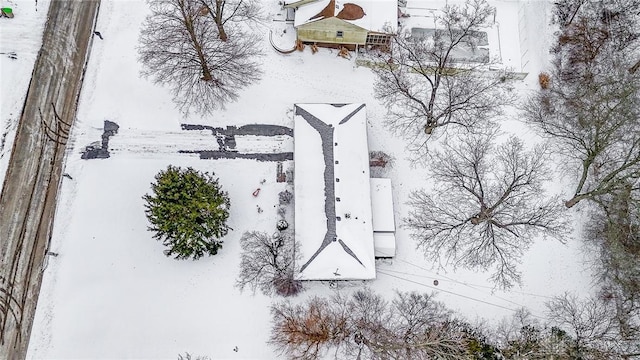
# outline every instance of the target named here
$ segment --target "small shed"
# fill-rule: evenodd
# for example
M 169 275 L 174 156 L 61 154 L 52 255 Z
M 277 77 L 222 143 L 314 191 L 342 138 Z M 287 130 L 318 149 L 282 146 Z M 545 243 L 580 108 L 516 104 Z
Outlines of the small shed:
M 398 13 L 396 0 L 354 0 L 354 2 L 343 2 L 339 0 L 303 0 L 287 4 L 284 8 L 296 8 L 294 23 L 298 40 L 304 43 L 311 43 L 323 46 L 330 46 L 334 47 L 343 46 L 353 50 L 359 45 L 385 45 L 389 43 L 390 36 L 397 31 Z
M 387 258 L 394 257 L 396 252 L 395 225 L 391 180 L 387 178 L 370 178 L 370 184 L 372 215 L 372 221 L 375 256 L 377 258 Z

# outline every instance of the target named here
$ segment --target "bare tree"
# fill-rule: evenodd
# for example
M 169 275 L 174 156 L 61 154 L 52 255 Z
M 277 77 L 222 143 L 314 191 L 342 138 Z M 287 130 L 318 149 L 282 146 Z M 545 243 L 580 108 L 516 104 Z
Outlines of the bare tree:
M 349 334 L 347 314 L 339 302 L 335 303 L 331 300 L 318 297 L 313 297 L 304 304 L 293 305 L 289 301 L 272 305 L 271 310 L 273 324 L 269 343 L 275 347 L 277 351 L 291 359 L 316 359 L 324 355 L 332 348 L 339 349 L 349 338 Z
M 174 96 L 174 101 L 182 112 L 187 113 L 191 110 L 205 114 L 224 107 L 226 103 L 237 100 L 239 91 L 260 78 L 258 59 L 261 54 L 258 37 L 242 30 L 240 25 L 227 30 L 227 41 L 221 41 L 216 23 L 203 11 L 201 0 L 150 0 L 151 13 L 144 22 L 140 36 L 139 57 L 143 67 L 142 74 L 153 79 L 155 83 L 170 86 Z
M 527 309 L 523 308 L 515 312 L 512 317 L 502 320 L 495 331 L 494 338 L 501 353 L 505 359 L 522 360 L 542 360 L 551 359 L 566 360 L 581 359 L 574 353 L 574 348 L 575 340 L 570 333 L 557 326 L 553 326 L 547 323 L 543 323 L 533 318 L 533 316 Z
M 510 90 L 510 76 L 503 72 L 484 71 L 488 57 L 481 59 L 470 59 L 484 33 L 479 31 L 494 11 L 484 0 L 470 0 L 463 6 L 446 6 L 436 20 L 438 29 L 424 36 L 409 34 L 402 28 L 393 39 L 390 53 L 380 53 L 380 62 L 372 69 L 377 76 L 374 86 L 375 97 L 386 105 L 388 112 L 387 124 L 390 129 L 410 141 L 410 148 L 419 152 L 426 150 L 426 141 L 435 129 L 449 125 L 456 125 L 471 131 L 482 131 L 492 124 L 493 119 L 502 113 L 503 106 L 512 103 L 514 98 Z
M 544 329 L 541 329 L 539 322 L 534 319 L 530 311 L 524 307 L 516 311 L 511 317 L 502 320 L 495 329 L 494 337 L 502 353 L 507 359 L 520 360 L 546 358 L 549 354 L 544 351 L 543 347 Z
M 616 322 L 615 309 L 608 303 L 596 297 L 580 300 L 574 295 L 566 293 L 547 302 L 548 316 L 552 323 L 568 333 L 571 337 L 571 345 L 568 350 L 568 354 L 573 358 L 592 359 L 624 359 L 630 356 L 638 356 L 638 354 L 630 354 L 621 338 Z
M 336 357 L 379 360 L 386 359 L 408 360 L 413 359 L 458 359 L 466 354 L 468 341 L 465 324 L 453 318 L 452 313 L 442 303 L 435 300 L 433 295 L 413 293 L 397 293 L 395 299 L 390 303 L 369 289 L 355 291 L 351 296 L 335 295 L 329 299 L 313 298 L 303 305 L 293 305 L 288 302 L 272 305 L 273 324 L 270 342 L 286 356 L 297 359 L 314 359 L 325 354 L 331 350 L 335 351 Z
M 295 262 L 295 243 L 292 238 L 285 233 L 280 233 L 275 236 L 262 232 L 253 231 L 244 233 L 240 240 L 242 251 L 239 276 L 236 284 L 241 290 L 248 286 L 255 292 L 258 288 L 264 295 L 270 295 L 274 292 L 284 296 L 296 295 L 302 288 L 301 282 L 294 278 Z
M 584 238 L 589 250 L 598 255 L 592 264 L 593 273 L 600 286 L 599 296 L 615 309 L 615 318 L 621 342 L 629 343 L 629 352 L 640 353 L 640 344 L 637 340 L 640 336 L 640 202 L 637 194 L 632 194 L 630 184 L 626 189 L 614 194 L 601 203 L 605 206 L 592 210 L 585 232 Z
M 596 272 L 599 276 L 601 281 L 606 283 L 613 282 L 623 287 L 625 292 L 635 297 L 640 308 L 640 204 L 639 193 L 633 193 L 631 184 L 628 184 L 625 189 L 614 194 L 601 204 L 605 206 L 592 211 L 589 222 L 587 225 L 584 237 L 587 243 L 594 246 L 596 251 L 600 253 L 599 263 L 596 267 Z
M 347 311 L 350 319 L 350 329 L 351 337 L 345 347 L 345 355 L 349 358 L 361 358 L 374 359 L 376 352 L 372 352 L 371 349 L 386 343 L 395 336 L 388 326 L 391 320 L 388 309 L 390 304 L 379 295 L 374 293 L 368 288 L 354 292 L 350 298 L 344 297 L 337 294 L 333 301 L 346 304 Z
M 545 148 L 537 146 L 533 151 L 526 151 L 521 141 L 513 136 L 500 146 L 494 147 L 488 135 L 466 137 L 454 146 L 447 145 L 444 151 L 434 153 L 433 168 L 435 187 L 434 191 L 418 190 L 411 193 L 409 203 L 412 209 L 404 222 L 428 258 L 440 262 L 444 260 L 457 266 L 485 269 L 495 264 L 495 270 L 490 279 L 500 288 L 509 288 L 521 280 L 516 264 L 537 235 L 550 236 L 561 241 L 569 229 L 562 213 L 557 197 L 545 197 L 542 185 L 548 179 L 549 173 L 545 161 Z
M 536 320 L 529 310 L 522 308 L 517 311 L 509 318 L 503 319 L 496 329 L 494 337 L 502 354 L 506 359 L 521 360 L 543 360 L 547 359 L 570 360 L 578 358 L 572 355 L 572 350 L 575 340 L 569 333 L 559 327 Z
M 556 19 L 555 20 L 562 26 L 568 26 L 572 24 L 573 20 L 582 6 L 588 1 L 586 0 L 560 0 L 554 2 L 554 11 Z
M 260 2 L 256 0 L 200 0 L 201 3 L 207 14 L 211 16 L 217 27 L 219 39 L 223 41 L 228 41 L 228 36 L 225 30 L 225 25 L 229 22 L 236 23 L 261 22 L 263 17 L 261 10 Z
M 598 295 L 579 300 L 575 295 L 565 293 L 547 302 L 547 321 L 542 322 L 538 320 L 526 309 L 520 309 L 511 317 L 502 321 L 493 333 L 493 337 L 504 358 L 517 360 L 550 359 L 572 360 L 577 359 L 592 360 L 609 359 L 631 359 L 640 356 L 640 344 L 637 336 L 630 337 L 620 332 L 615 306 L 605 297 Z
M 597 202 L 603 197 L 621 190 L 629 183 L 633 184 L 634 191 L 640 190 L 638 183 L 640 175 L 640 74 L 632 74 L 622 69 L 609 69 L 607 74 L 599 75 L 597 82 L 584 83 L 574 86 L 564 86 L 552 83 L 550 88 L 539 92 L 531 98 L 525 107 L 525 119 L 549 139 L 552 145 L 562 157 L 564 162 L 577 174 L 572 197 L 564 203 L 568 207 L 572 207 L 582 200 L 587 199 Z
M 637 184 L 640 177 L 640 74 L 629 70 L 637 59 L 637 51 L 640 47 L 640 36 L 637 12 L 640 8 L 640 2 L 636 0 L 621 0 L 612 2 L 600 2 L 564 1 L 560 3 L 573 3 L 574 11 L 572 22 L 563 27 L 553 50 L 556 55 L 553 66 L 551 86 L 536 93 L 525 105 L 525 119 L 545 136 L 562 156 L 570 174 L 574 174 L 575 184 L 572 196 L 565 204 L 569 208 L 586 199 L 598 203 L 611 194 L 620 191 L 629 183 L 633 184 L 635 192 L 640 189 Z
M 584 200 L 592 204 L 584 238 L 598 256 L 593 263 L 600 289 L 596 297 L 581 302 L 569 295 L 557 298 L 551 304 L 566 317 L 561 327 L 573 336 L 568 353 L 586 358 L 628 358 L 640 355 L 640 306 L 638 294 L 640 287 L 640 269 L 637 265 L 640 246 L 638 242 L 640 178 L 640 75 L 633 71 L 640 46 L 639 18 L 640 0 L 596 1 L 563 0 L 559 2 L 558 11 L 571 8 L 571 19 L 563 23 L 555 47 L 551 86 L 536 93 L 525 106 L 525 119 L 544 135 L 561 156 L 561 160 L 575 183 L 571 198 L 564 203 L 569 208 Z
M 452 312 L 442 303 L 435 300 L 435 295 L 412 292 L 398 292 L 390 303 L 368 289 L 355 291 L 350 298 L 338 297 L 333 298 L 333 303 L 344 303 L 349 315 L 349 328 L 353 340 L 344 345 L 345 353 L 353 358 L 380 359 L 459 359 L 467 350 L 467 337 L 465 324 L 455 319 Z
M 451 311 L 447 309 L 443 303 L 435 300 L 433 294 L 421 294 L 414 292 L 404 293 L 399 291 L 389 307 L 389 316 L 388 333 L 393 334 L 393 337 L 388 337 L 379 343 L 367 343 L 372 356 L 367 358 L 384 359 L 390 358 L 395 359 L 458 359 L 467 352 L 467 338 L 461 323 L 454 319 Z

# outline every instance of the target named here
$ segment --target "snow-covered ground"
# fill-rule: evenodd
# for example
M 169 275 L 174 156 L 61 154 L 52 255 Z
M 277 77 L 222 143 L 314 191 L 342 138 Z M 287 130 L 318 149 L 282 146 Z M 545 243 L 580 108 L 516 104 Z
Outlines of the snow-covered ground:
M 0 0 L 0 7 L 9 7 L 13 9 L 14 19 L 0 17 L 0 189 L 1 191 L 17 127 L 36 58 L 42 42 L 42 34 L 47 15 L 49 0 L 36 1 L 30 0 Z
M 274 29 L 274 40 L 280 39 L 285 23 L 269 21 L 263 29 L 266 55 L 263 62 L 264 78 L 241 93 L 240 101 L 210 116 L 183 118 L 172 105 L 170 92 L 139 77 L 140 66 L 136 60 L 137 33 L 148 9 L 144 1 L 102 1 L 97 26 L 105 40 L 94 39 L 75 126 L 70 140 L 65 172 L 71 176 L 62 183 L 51 248 L 58 256 L 48 258 L 28 355 L 28 359 L 99 358 L 175 359 L 178 353 L 206 354 L 213 359 L 239 358 L 272 359 L 277 357 L 268 345 L 270 304 L 278 299 L 239 291 L 233 286 L 240 261 L 239 238 L 245 230 L 275 231 L 277 195 L 286 185 L 276 182 L 276 163 L 247 160 L 200 160 L 196 155 L 176 154 L 165 149 L 189 147 L 194 135 L 181 130 L 180 123 L 220 126 L 257 123 L 293 126 L 292 110 L 295 103 L 367 103 L 370 150 L 383 150 L 397 159 L 386 175 L 392 179 L 396 221 L 400 222 L 409 210 L 405 203 L 411 190 L 428 184 L 428 171 L 409 163 L 402 139 L 391 136 L 382 124 L 385 110 L 372 96 L 373 77 L 369 70 L 337 56 L 337 51 L 323 50 L 313 56 L 309 50 L 281 56 L 268 46 L 269 28 Z M 487 273 L 439 268 L 425 261 L 404 228 L 397 230 L 397 258 L 377 263 L 377 280 L 338 284 L 338 292 L 364 286 L 391 296 L 394 290 L 436 291 L 440 300 L 472 321 L 483 319 L 494 322 L 525 305 L 537 316 L 544 317 L 544 300 L 565 290 L 588 293 L 591 280 L 583 265 L 578 241 L 570 241 L 567 247 L 552 241 L 538 241 L 522 260 L 523 287 L 507 292 L 493 291 Z M 163 246 L 148 233 L 142 197 L 149 190 L 155 174 L 170 164 L 214 172 L 231 198 L 230 234 L 225 237 L 223 250 L 217 255 L 194 261 L 177 261 L 162 255 Z M 527 26 L 514 24 L 503 39 L 501 47 L 528 49 L 526 68 L 531 74 L 520 85 L 522 91 L 535 88 L 537 74 L 546 62 L 549 32 L 548 19 L 549 1 L 493 1 L 499 15 L 502 8 L 522 14 Z M 119 133 L 110 139 L 110 146 L 118 149 L 106 160 L 80 160 L 81 148 L 100 139 L 104 119 L 120 124 Z M 13 76 L 4 69 L 11 60 L 2 58 L 2 127 L 12 123 L 5 115 L 5 103 L 21 102 L 17 95 L 5 95 L 5 76 Z M 327 283 L 310 283 L 296 301 L 315 294 L 328 295 L 333 291 Z M 503 128 L 526 138 L 533 136 L 523 125 L 510 118 Z M 3 26 L 2 49 L 10 47 L 15 40 L 6 40 Z M 277 1 L 264 2 L 269 9 L 277 12 Z M 34 17 L 32 26 L 41 26 L 42 19 Z M 211 149 L 217 148 L 216 139 L 211 136 Z M 251 195 L 256 188 L 262 188 L 257 198 Z M 24 81 L 28 71 L 15 78 Z M 512 35 L 523 28 L 528 34 Z M 205 134 L 198 141 L 206 145 Z M 288 27 L 286 37 L 294 30 Z M 134 146 L 139 142 L 150 146 Z

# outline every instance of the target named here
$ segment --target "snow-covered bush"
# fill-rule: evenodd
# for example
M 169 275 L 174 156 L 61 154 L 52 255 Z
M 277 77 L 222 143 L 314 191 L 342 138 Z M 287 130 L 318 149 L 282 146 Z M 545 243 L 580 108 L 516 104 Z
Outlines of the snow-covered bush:
M 380 151 L 371 151 L 369 154 L 369 159 L 370 171 L 371 177 L 384 177 L 385 173 L 388 169 L 392 167 L 395 159 L 390 155 L 384 152 Z
M 285 190 L 279 193 L 279 204 L 282 205 L 286 205 L 290 204 L 292 199 L 293 199 L 293 195 L 290 191 L 286 190 Z
M 175 256 L 176 259 L 199 258 L 206 254 L 215 255 L 222 246 L 221 238 L 226 235 L 230 228 L 226 223 L 229 216 L 230 200 L 226 192 L 222 191 L 217 179 L 212 174 L 199 172 L 191 168 L 183 169 L 178 167 L 170 166 L 156 175 L 155 181 L 152 185 L 152 195 L 146 194 L 143 198 L 145 202 L 146 214 L 151 224 L 148 229 L 155 233 L 153 237 L 163 242 L 168 248 L 164 254 L 168 256 Z
M 287 210 L 285 206 L 278 206 L 277 211 L 277 213 L 279 216 L 284 218 L 284 217 L 286 214 Z
M 290 166 L 285 172 L 286 176 L 286 180 L 287 184 L 292 185 L 293 185 L 294 181 L 294 171 L 293 166 Z
M 280 231 L 286 230 L 289 226 L 288 222 L 286 220 L 282 219 L 277 222 L 276 228 Z
M 389 167 L 393 164 L 394 158 L 390 155 L 382 151 L 371 151 L 369 155 L 370 159 L 370 166 L 373 167 Z
M 189 353 L 187 351 L 184 356 L 180 354 L 178 356 L 178 360 L 209 360 L 211 359 L 207 356 L 193 356 Z

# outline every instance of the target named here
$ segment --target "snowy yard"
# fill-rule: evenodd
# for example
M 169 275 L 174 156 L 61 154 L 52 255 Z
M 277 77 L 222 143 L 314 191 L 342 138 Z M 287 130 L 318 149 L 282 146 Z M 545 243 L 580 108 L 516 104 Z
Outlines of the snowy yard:
M 145 1 L 102 0 L 97 26 L 105 40 L 94 39 L 64 171 L 71 177 L 63 180 L 57 211 L 51 250 L 59 256 L 48 257 L 28 354 L 28 359 L 99 358 L 122 359 L 126 358 L 173 359 L 180 353 L 202 354 L 214 359 L 272 359 L 278 357 L 267 344 L 270 326 L 269 304 L 279 300 L 234 287 L 240 260 L 239 237 L 247 230 L 276 231 L 278 194 L 287 184 L 276 182 L 276 163 L 241 159 L 202 160 L 193 154 L 178 154 L 169 150 L 206 146 L 217 150 L 216 138 L 181 131 L 181 123 L 224 127 L 228 125 L 269 124 L 293 127 L 293 105 L 303 103 L 366 103 L 369 150 L 381 150 L 395 157 L 395 164 L 384 174 L 392 180 L 396 224 L 400 224 L 409 211 L 405 203 L 412 189 L 428 186 L 428 171 L 408 161 L 404 141 L 391 135 L 383 125 L 385 110 L 373 97 L 373 75 L 369 69 L 337 56 L 337 50 L 321 49 L 316 55 L 307 50 L 282 56 L 270 47 L 268 37 L 271 28 L 277 41 L 287 26 L 284 22 L 268 22 L 262 27 L 264 52 L 262 80 L 242 92 L 239 101 L 207 117 L 192 115 L 186 119 L 174 108 L 169 91 L 141 78 L 136 49 L 140 25 L 149 11 Z M 522 259 L 523 286 L 506 292 L 494 291 L 486 273 L 453 269 L 426 262 L 405 228 L 397 228 L 397 256 L 393 259 L 376 262 L 377 278 L 371 281 L 338 283 L 338 292 L 366 286 L 391 298 L 394 290 L 434 291 L 442 301 L 471 321 L 495 323 L 524 305 L 536 316 L 544 318 L 544 301 L 566 290 L 588 295 L 591 286 L 578 241 L 571 241 L 565 246 L 553 240 L 537 241 Z M 215 173 L 231 200 L 230 226 L 234 229 L 226 237 L 218 255 L 194 261 L 177 261 L 162 255 L 163 246 L 148 233 L 142 196 L 149 192 L 154 175 L 171 164 Z M 500 1 L 491 2 L 497 9 L 504 63 L 531 74 L 518 85 L 523 94 L 537 85 L 537 75 L 545 66 L 550 35 L 538 33 L 547 27 L 550 3 L 546 1 Z M 27 24 L 8 30 L 6 19 L 0 19 L 0 51 L 20 51 L 19 63 L 0 54 L 2 102 L 0 133 L 9 133 L 14 129 L 37 48 L 38 36 L 27 36 L 28 48 L 23 51 L 15 46 L 24 26 L 43 27 L 45 3 L 41 1 L 36 15 L 26 1 L 8 1 L 29 15 Z M 101 160 L 80 160 L 82 148 L 100 139 L 104 120 L 115 121 L 121 128 L 110 140 L 111 158 Z M 501 129 L 519 136 L 528 143 L 536 141 L 530 130 L 512 117 L 505 120 Z M 336 291 L 324 282 L 309 283 L 295 302 L 316 294 L 327 295 Z M 0 148 L 0 174 L 4 173 L 10 141 Z M 264 3 L 272 17 L 279 9 L 275 0 Z M 526 24 L 516 24 L 521 15 L 528 20 Z M 292 161 L 284 162 L 285 169 L 294 166 Z M 258 188 L 262 188 L 257 198 L 251 194 Z M 295 31 L 289 27 L 286 36 Z

